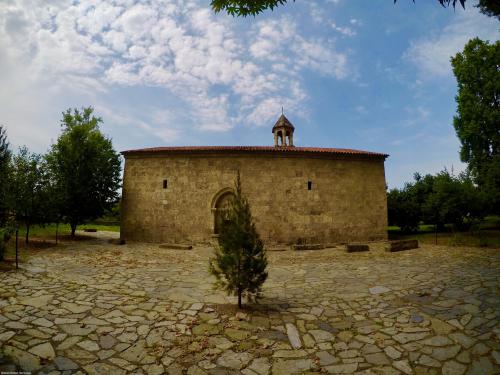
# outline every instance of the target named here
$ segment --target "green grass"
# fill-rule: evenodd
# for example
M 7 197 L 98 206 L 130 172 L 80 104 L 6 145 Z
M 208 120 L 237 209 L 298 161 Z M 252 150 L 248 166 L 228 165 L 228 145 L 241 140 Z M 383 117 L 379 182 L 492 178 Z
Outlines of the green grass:
M 26 227 L 21 227 L 19 231 L 19 263 L 27 262 L 31 252 L 55 246 L 56 224 L 50 224 L 45 226 L 34 226 L 30 227 L 29 246 L 25 246 L 25 239 Z M 13 235 L 7 244 L 5 254 L 6 262 L 0 262 L 0 272 L 14 268 L 15 252 L 15 235 Z M 89 223 L 77 227 L 77 230 L 89 229 L 92 228 L 101 231 L 107 231 L 120 232 L 120 225 L 111 225 L 95 224 Z M 69 224 L 59 224 L 58 237 L 61 242 L 56 246 L 66 246 L 67 242 L 70 238 L 71 230 Z M 76 240 L 84 240 L 85 236 L 77 236 Z
M 56 224 L 49 224 L 44 226 L 34 226 L 30 227 L 30 231 L 29 235 L 31 239 L 33 237 L 40 238 L 55 238 L 56 232 Z M 77 230 L 89 229 L 91 228 L 96 229 L 99 231 L 107 231 L 120 232 L 120 225 L 110 225 L 94 224 L 90 223 L 77 226 Z M 69 224 L 59 224 L 58 236 L 66 236 L 71 234 L 71 229 Z M 21 227 L 19 231 L 19 237 L 24 238 L 26 231 L 26 227 Z
M 396 226 L 392 226 L 388 227 L 388 235 L 390 240 L 407 239 L 416 239 L 423 243 L 434 244 L 449 246 L 495 247 L 500 247 L 500 217 L 496 216 L 488 216 L 480 223 L 480 232 L 476 226 L 473 231 L 457 232 L 453 232 L 451 224 L 446 226 L 446 231 L 437 233 L 436 237 L 434 225 L 422 224 L 416 233 L 406 234 L 400 232 L 400 228 Z

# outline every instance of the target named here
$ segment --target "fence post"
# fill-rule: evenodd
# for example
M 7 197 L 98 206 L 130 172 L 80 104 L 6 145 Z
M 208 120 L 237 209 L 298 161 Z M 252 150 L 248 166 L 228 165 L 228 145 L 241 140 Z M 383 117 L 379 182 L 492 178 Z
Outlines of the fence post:
M 16 246 L 15 255 L 16 265 L 16 269 L 18 269 L 18 234 L 19 230 L 17 226 L 16 231 Z

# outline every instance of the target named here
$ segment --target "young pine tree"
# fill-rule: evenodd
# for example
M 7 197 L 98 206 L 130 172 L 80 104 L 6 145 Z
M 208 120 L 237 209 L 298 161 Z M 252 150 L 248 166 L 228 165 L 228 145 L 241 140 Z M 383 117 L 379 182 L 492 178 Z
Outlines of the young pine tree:
M 262 286 L 268 275 L 266 271 L 267 261 L 264 247 L 253 222 L 249 203 L 242 193 L 239 171 L 235 183 L 235 196 L 224 220 L 221 220 L 218 240 L 219 246 L 216 250 L 215 257 L 210 259 L 209 264 L 210 271 L 217 279 L 215 286 L 226 291 L 230 294 L 238 296 L 238 307 L 242 308 L 242 295 L 245 294 L 251 297 L 258 297 Z

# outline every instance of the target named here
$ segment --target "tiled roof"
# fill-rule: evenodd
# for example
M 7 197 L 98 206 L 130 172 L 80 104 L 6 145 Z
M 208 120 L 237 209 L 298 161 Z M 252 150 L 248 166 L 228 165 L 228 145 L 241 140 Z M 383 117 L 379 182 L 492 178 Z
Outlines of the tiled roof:
M 387 154 L 350 149 L 334 148 L 304 147 L 282 146 L 278 147 L 270 146 L 181 146 L 179 147 L 158 147 L 138 149 L 123 151 L 122 155 L 161 154 L 199 154 L 208 153 L 212 154 L 223 153 L 260 153 L 283 154 L 300 154 L 345 155 L 379 158 L 387 158 Z

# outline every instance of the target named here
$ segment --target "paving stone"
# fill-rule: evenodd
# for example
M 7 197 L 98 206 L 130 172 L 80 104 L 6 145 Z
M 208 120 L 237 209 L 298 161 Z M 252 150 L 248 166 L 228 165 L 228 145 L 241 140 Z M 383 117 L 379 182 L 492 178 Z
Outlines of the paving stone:
M 63 330 L 63 331 L 72 336 L 86 336 L 92 332 L 95 331 L 96 327 L 94 326 L 89 326 L 81 324 L 62 324 L 58 326 Z
M 130 362 L 132 362 L 136 363 L 141 361 L 146 355 L 145 342 L 144 340 L 140 340 L 118 355 L 124 359 Z
M 228 350 L 221 355 L 217 360 L 217 364 L 224 367 L 240 370 L 248 364 L 252 358 L 251 354 L 246 352 L 238 353 L 231 350 Z
M 11 338 L 14 336 L 15 336 L 15 332 L 11 331 L 7 331 L 7 332 L 0 333 L 0 342 L 6 342 Z
M 359 355 L 359 351 L 354 349 L 350 349 L 352 350 L 347 350 L 341 351 L 335 354 L 344 359 L 347 358 L 354 358 L 358 356 Z
M 99 346 L 96 342 L 89 340 L 85 340 L 83 341 L 79 341 L 77 345 L 83 349 L 89 351 L 97 351 L 99 350 Z
M 460 352 L 461 348 L 458 344 L 454 346 L 437 348 L 432 350 L 432 357 L 440 361 L 442 361 L 453 358 Z
M 300 341 L 300 336 L 297 329 L 293 324 L 287 322 L 286 327 L 287 333 L 291 346 L 295 349 L 300 349 L 302 346 L 301 339 Z
M 375 295 L 389 292 L 392 291 L 388 288 L 383 286 L 376 286 L 369 288 L 370 293 Z
M 348 364 L 340 364 L 336 365 L 326 366 L 325 369 L 328 373 L 335 374 L 350 374 L 355 372 L 358 368 L 358 363 L 350 363 Z
M 97 356 L 102 360 L 109 358 L 115 354 L 116 353 L 115 350 L 101 350 L 97 352 Z
M 153 365 L 146 366 L 145 369 L 146 374 L 151 375 L 161 375 L 165 373 L 165 371 L 163 365 L 159 364 L 151 364 Z M 190 370 L 193 368 L 188 369 L 188 375 L 203 375 L 207 374 L 196 366 L 192 366 L 197 368 L 195 369 L 197 370 Z
M 88 311 L 92 309 L 92 306 L 78 304 L 74 303 L 64 302 L 62 303 L 61 304 L 61 308 L 68 310 L 73 313 L 82 313 Z
M 324 342 L 330 342 L 334 340 L 334 335 L 331 333 L 327 331 L 321 330 L 310 330 L 309 333 L 310 334 L 312 335 L 317 343 Z
M 441 336 L 433 336 L 433 337 L 423 340 L 422 343 L 426 345 L 435 346 L 444 346 L 451 345 L 453 342 L 449 339 L 447 337 Z
M 416 333 L 400 333 L 393 336 L 392 338 L 400 343 L 404 344 L 409 342 L 421 340 L 427 336 L 428 336 L 428 332 L 418 332 Z
M 273 357 L 278 358 L 298 358 L 307 356 L 309 354 L 304 350 L 278 350 L 273 353 Z
M 458 354 L 456 358 L 459 362 L 467 364 L 471 362 L 470 352 L 468 351 L 464 351 L 459 354 Z
M 227 336 L 231 339 L 238 340 L 243 340 L 247 338 L 251 335 L 250 332 L 235 329 L 231 328 L 227 328 L 224 332 L 226 336 Z
M 481 342 L 479 343 L 478 343 L 472 347 L 471 352 L 473 355 L 480 356 L 484 355 L 490 352 L 492 350 L 488 346 Z
M 249 369 L 260 375 L 268 375 L 271 366 L 267 357 L 261 357 L 261 358 L 257 358 L 253 360 L 249 367 Z
M 467 375 L 491 375 L 495 373 L 495 369 L 493 365 L 487 357 L 482 357 L 478 359 L 476 359 L 472 362 L 471 366 L 467 372 Z
M 435 318 L 431 318 L 430 320 L 432 329 L 439 335 L 444 335 L 448 334 L 456 329 L 456 328 L 449 324 L 441 320 Z
M 330 352 L 324 351 L 320 351 L 314 354 L 316 355 L 316 356 L 319 360 L 321 366 L 325 366 L 333 364 L 339 362 L 339 359 L 329 353 Z
M 391 358 L 393 359 L 397 359 L 401 357 L 401 352 L 400 352 L 393 347 L 391 346 L 389 346 L 384 348 L 384 352 Z
M 383 365 L 390 364 L 390 362 L 387 358 L 384 353 L 381 352 L 379 353 L 368 354 L 364 356 L 364 357 L 367 362 L 376 365 Z
M 6 323 L 5 322 L 5 327 L 12 329 L 22 330 L 23 329 L 27 329 L 31 326 L 24 323 L 16 321 L 11 321 Z
M 424 318 L 421 316 L 417 314 L 411 314 L 410 319 L 411 322 L 414 323 L 420 323 L 424 321 Z
M 441 363 L 425 354 L 419 358 L 418 363 L 426 366 L 433 367 L 441 367 Z
M 467 368 L 466 366 L 455 361 L 449 361 L 445 362 L 442 368 L 442 374 L 445 375 L 460 375 L 464 374 Z
M 207 324 L 203 323 L 192 328 L 192 330 L 193 334 L 198 335 L 214 335 L 219 333 L 220 331 L 217 325 Z
M 124 369 L 104 363 L 94 363 L 86 366 L 84 366 L 84 369 L 88 375 L 107 375 L 111 374 L 116 375 L 123 375 L 127 373 Z
M 75 370 L 79 368 L 78 364 L 67 358 L 63 357 L 56 357 L 55 359 L 54 357 L 54 362 L 58 369 L 62 371 L 73 370 Z
M 27 352 L 12 346 L 7 345 L 2 348 L 5 355 L 13 359 L 13 360 L 23 371 L 33 372 L 37 370 L 42 367 L 40 361 L 39 357 Z
M 338 333 L 336 337 L 341 341 L 347 342 L 350 341 L 353 336 L 353 333 L 349 331 L 342 331 Z
M 45 342 L 45 343 L 40 344 L 33 347 L 29 349 L 29 352 L 41 358 L 46 359 L 52 359 L 55 357 L 55 353 L 53 348 L 51 344 L 49 342 Z
M 67 338 L 57 346 L 57 350 L 65 350 L 71 347 L 83 339 L 82 337 L 78 336 L 73 336 Z
M 24 305 L 26 305 L 38 308 L 45 306 L 53 299 L 53 295 L 48 294 L 46 295 L 42 295 L 34 297 L 28 297 L 20 298 L 19 300 L 19 304 Z
M 409 375 L 413 374 L 413 371 L 408 361 L 404 360 L 399 360 L 401 361 L 394 361 L 392 364 L 394 367 L 404 373 Z
M 470 348 L 477 340 L 471 337 L 459 332 L 455 333 L 453 333 L 448 336 L 455 342 L 466 348 Z
M 305 371 L 310 370 L 313 366 L 313 362 L 309 359 L 287 360 L 282 360 L 280 359 L 273 363 L 272 370 L 272 375 L 286 375 L 301 374 Z
M 38 318 L 34 320 L 31 323 L 38 326 L 47 327 L 51 327 L 55 324 L 54 323 L 44 318 Z
M 495 350 L 495 351 L 492 352 L 492 356 L 494 359 L 496 364 L 499 365 L 500 365 L 500 352 L 499 352 Z
M 117 341 L 113 336 L 109 335 L 104 335 L 99 337 L 99 344 L 101 348 L 105 349 L 109 349 L 113 347 L 116 343 Z

